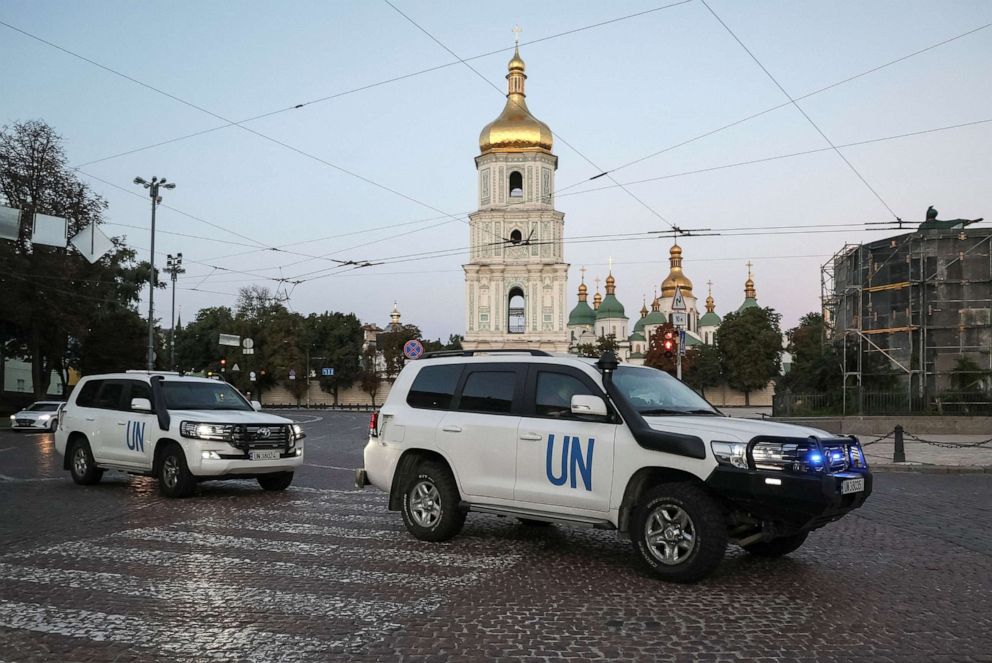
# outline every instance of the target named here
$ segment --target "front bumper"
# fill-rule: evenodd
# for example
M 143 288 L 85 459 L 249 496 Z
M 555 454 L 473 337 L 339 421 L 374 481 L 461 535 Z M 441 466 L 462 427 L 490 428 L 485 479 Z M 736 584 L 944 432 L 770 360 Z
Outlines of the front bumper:
M 11 430 L 26 430 L 49 431 L 52 423 L 51 420 L 44 421 L 27 419 L 18 419 L 16 420 L 11 420 Z
M 205 441 L 187 441 L 183 444 L 186 454 L 188 467 L 193 475 L 201 477 L 216 477 L 226 475 L 252 475 L 283 471 L 293 471 L 304 463 L 304 445 L 300 442 L 290 449 L 278 448 L 280 458 L 261 460 L 250 460 L 248 451 L 243 451 L 225 444 Z M 219 458 L 204 458 L 204 453 L 217 455 Z
M 839 518 L 862 505 L 872 492 L 872 474 L 868 471 L 851 471 L 818 475 L 804 475 L 770 471 L 740 469 L 721 466 L 716 468 L 706 481 L 706 485 L 715 493 L 759 520 L 781 522 L 791 530 L 806 531 L 820 527 Z M 843 483 L 853 479 L 864 479 L 864 491 L 845 494 L 841 493 Z

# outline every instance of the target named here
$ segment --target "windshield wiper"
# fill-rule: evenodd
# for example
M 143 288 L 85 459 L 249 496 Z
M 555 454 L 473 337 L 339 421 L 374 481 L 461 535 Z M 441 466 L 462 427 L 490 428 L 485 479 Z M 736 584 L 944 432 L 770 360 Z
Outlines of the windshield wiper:
M 696 415 L 701 414 L 718 416 L 718 413 L 711 410 L 703 409 L 692 409 L 684 410 L 669 408 L 650 408 L 652 409 L 639 410 L 639 414 L 648 416 L 661 415 Z

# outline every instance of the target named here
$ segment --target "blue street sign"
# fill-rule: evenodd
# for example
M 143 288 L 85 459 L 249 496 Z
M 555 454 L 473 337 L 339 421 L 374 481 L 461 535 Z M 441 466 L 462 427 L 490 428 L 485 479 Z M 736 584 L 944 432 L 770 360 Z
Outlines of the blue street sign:
M 424 349 L 419 340 L 413 339 L 406 342 L 403 347 L 403 352 L 406 357 L 410 359 L 417 359 L 424 353 Z
M 684 329 L 680 329 L 678 333 L 679 333 L 679 338 L 678 342 L 679 348 L 679 352 L 680 356 L 686 356 L 686 348 L 685 344 L 686 336 L 686 332 Z
M 334 369 L 332 368 L 322 368 L 321 371 L 321 376 L 324 377 L 332 377 L 334 374 Z

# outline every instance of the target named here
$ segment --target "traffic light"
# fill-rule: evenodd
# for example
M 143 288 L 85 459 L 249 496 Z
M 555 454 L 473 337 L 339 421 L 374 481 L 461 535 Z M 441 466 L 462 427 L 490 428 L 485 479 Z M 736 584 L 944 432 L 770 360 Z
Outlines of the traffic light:
M 221 357 L 220 362 L 220 368 L 221 372 L 224 372 L 226 368 L 226 359 Z
M 663 347 L 665 356 L 670 358 L 674 355 L 676 343 L 674 337 L 674 333 L 670 330 L 664 331 L 663 342 Z

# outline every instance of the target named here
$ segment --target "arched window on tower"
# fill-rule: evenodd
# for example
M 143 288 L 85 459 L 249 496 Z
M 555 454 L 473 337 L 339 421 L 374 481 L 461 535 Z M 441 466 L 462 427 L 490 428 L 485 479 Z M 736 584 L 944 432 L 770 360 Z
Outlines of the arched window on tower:
M 507 328 L 509 333 L 514 334 L 520 334 L 525 333 L 526 329 L 525 308 L 525 300 L 523 292 L 519 287 L 515 287 L 509 291 L 508 304 L 508 319 Z
M 523 197 L 523 189 L 522 191 L 523 183 L 522 174 L 518 171 L 512 171 L 509 176 L 509 196 L 512 198 L 518 198 Z

